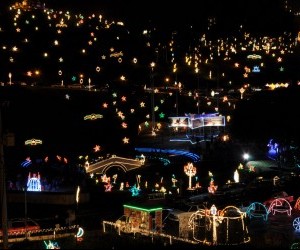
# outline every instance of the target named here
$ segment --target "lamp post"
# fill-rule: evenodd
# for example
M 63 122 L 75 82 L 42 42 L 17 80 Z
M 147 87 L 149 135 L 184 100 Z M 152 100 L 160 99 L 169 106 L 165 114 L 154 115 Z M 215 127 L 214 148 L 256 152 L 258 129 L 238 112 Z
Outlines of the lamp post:
M 152 135 L 155 135 L 155 120 L 154 99 L 154 85 L 153 72 L 155 65 L 154 61 L 153 63 L 152 61 L 150 65 L 151 69 L 150 79 L 151 83 L 151 102 L 152 118 Z
M 28 184 L 26 181 L 24 188 L 24 210 L 25 226 L 25 238 L 27 241 L 27 192 Z
M 11 79 L 12 77 L 12 73 L 10 71 L 8 75 L 9 77 L 9 82 L 10 86 L 12 83 Z
M 8 233 L 7 214 L 7 207 L 6 186 L 5 170 L 4 161 L 4 147 L 3 149 L 4 143 L 4 139 L 2 125 L 2 102 L 0 105 L 0 182 L 0 186 L 2 207 L 2 230 L 3 234 L 2 238 L 3 242 L 3 249 L 8 249 Z M 9 145 L 9 143 L 7 139 L 5 144 Z
M 195 68 L 195 72 L 197 75 L 197 111 L 199 115 L 200 107 L 200 102 L 199 104 L 200 100 L 199 85 L 199 68 Z

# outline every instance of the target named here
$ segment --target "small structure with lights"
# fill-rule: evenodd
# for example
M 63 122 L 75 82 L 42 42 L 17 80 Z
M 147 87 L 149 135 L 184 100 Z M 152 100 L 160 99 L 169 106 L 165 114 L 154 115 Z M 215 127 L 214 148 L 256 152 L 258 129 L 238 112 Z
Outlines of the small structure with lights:
M 146 204 L 127 204 L 123 205 L 124 209 L 124 215 L 116 221 L 116 225 L 121 232 L 132 233 L 142 231 L 148 232 L 148 233 L 152 232 L 156 232 L 161 233 L 163 224 L 162 219 L 162 212 L 163 208 L 159 206 L 153 204 L 149 204 L 145 203 Z
M 184 116 L 169 117 L 169 128 L 172 129 L 176 136 L 170 139 L 170 141 L 188 141 L 193 144 L 203 141 L 210 140 L 220 135 L 221 129 L 222 128 L 223 132 L 226 125 L 225 120 L 225 116 L 220 115 L 217 113 L 211 113 L 207 114 L 187 114 Z
M 201 243 L 208 245 L 239 245 L 244 244 L 250 242 L 250 238 L 247 226 L 245 222 L 246 213 L 241 211 L 240 209 L 234 206 L 228 206 L 221 210 L 218 210 L 216 206 L 212 205 L 210 209 L 200 209 L 196 212 L 192 214 L 189 220 L 189 226 L 192 231 L 193 239 Z

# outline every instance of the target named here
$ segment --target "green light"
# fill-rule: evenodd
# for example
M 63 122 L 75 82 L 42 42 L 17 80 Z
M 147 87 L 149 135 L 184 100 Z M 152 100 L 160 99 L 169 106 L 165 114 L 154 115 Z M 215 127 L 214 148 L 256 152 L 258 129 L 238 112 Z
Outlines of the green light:
M 127 205 L 122 205 L 125 207 L 137 210 L 145 211 L 146 212 L 150 212 L 162 210 L 162 208 L 160 207 L 148 209 L 135 206 Z

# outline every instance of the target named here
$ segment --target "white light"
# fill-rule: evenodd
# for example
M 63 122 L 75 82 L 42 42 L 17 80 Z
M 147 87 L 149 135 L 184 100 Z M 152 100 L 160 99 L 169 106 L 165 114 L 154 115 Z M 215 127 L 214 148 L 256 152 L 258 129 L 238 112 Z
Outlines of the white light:
M 244 160 L 248 160 L 249 158 L 250 157 L 248 153 L 244 153 L 244 154 L 243 156 Z

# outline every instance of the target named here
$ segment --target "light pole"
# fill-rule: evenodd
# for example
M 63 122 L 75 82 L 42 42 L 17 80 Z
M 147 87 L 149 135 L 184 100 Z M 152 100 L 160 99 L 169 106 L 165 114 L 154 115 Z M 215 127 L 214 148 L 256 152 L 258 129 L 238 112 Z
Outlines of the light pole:
M 155 135 L 155 118 L 154 101 L 154 85 L 153 72 L 155 65 L 154 61 L 153 63 L 152 61 L 150 65 L 151 69 L 150 79 L 151 83 L 151 102 L 152 118 L 152 135 Z
M 25 226 L 25 238 L 27 241 L 27 190 L 28 186 L 26 181 L 24 189 L 24 210 Z
M 197 110 L 199 115 L 200 111 L 200 91 L 199 87 L 200 89 L 199 82 L 199 69 L 197 68 L 196 67 L 195 71 L 197 75 Z
M 4 147 L 4 141 L 2 125 L 2 107 L 1 109 L 2 104 L 0 104 L 0 174 L 1 180 L 0 178 L 1 184 L 1 191 L 2 211 L 2 223 L 3 237 L 2 235 L 3 243 L 3 249 L 8 249 L 8 233 L 7 214 L 7 206 L 6 187 L 5 169 L 4 162 L 4 150 L 3 145 Z
M 12 77 L 12 73 L 10 71 L 8 75 L 9 77 L 9 82 L 10 86 L 12 83 L 11 79 Z

